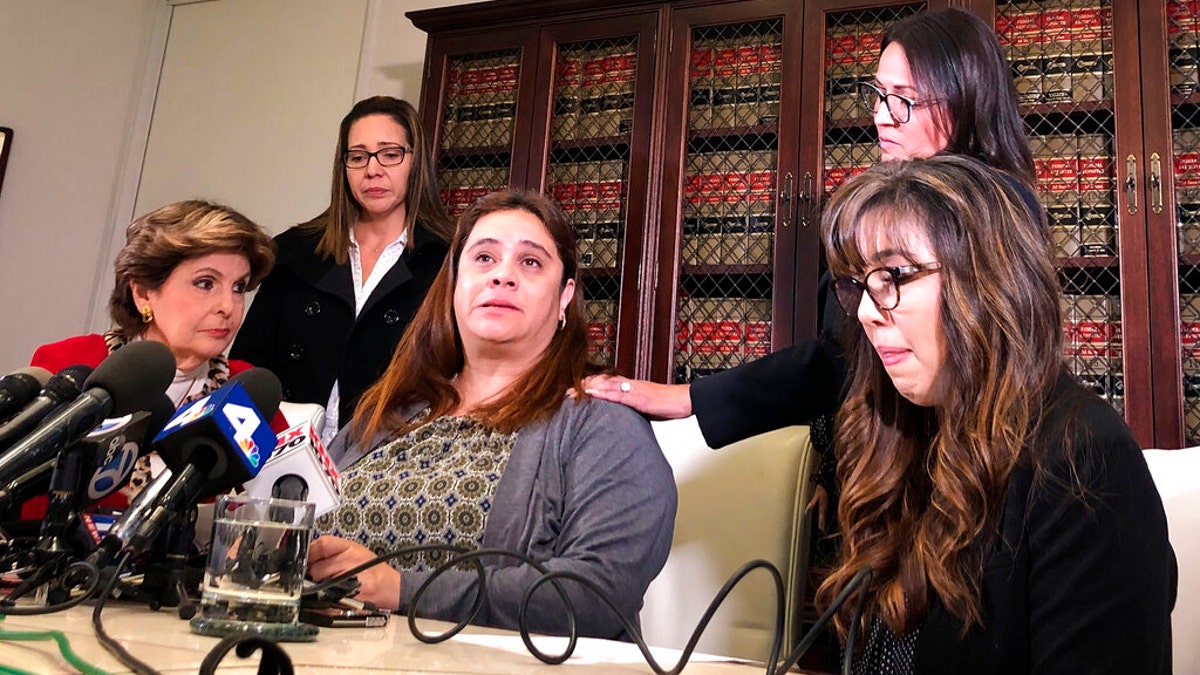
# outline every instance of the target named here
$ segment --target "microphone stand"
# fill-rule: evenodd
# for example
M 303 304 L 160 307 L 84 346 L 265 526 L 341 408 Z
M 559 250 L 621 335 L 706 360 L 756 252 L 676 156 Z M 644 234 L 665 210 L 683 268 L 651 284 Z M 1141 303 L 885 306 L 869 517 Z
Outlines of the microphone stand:
M 44 594 L 45 605 L 53 605 L 65 602 L 69 596 L 69 591 L 62 578 L 74 553 L 67 544 L 65 536 L 70 526 L 78 520 L 78 512 L 76 506 L 76 490 L 82 471 L 82 448 L 77 443 L 66 448 L 58 454 L 50 481 L 49 502 L 40 530 L 38 543 L 28 552 L 27 561 L 36 567 L 35 572 L 16 586 L 5 598 L 5 602 L 11 603 L 35 589 Z
M 199 580 L 195 574 L 190 575 L 187 563 L 195 532 L 197 509 L 193 505 L 182 514 L 172 516 L 165 535 L 158 538 L 152 554 L 152 561 L 147 567 L 143 576 L 142 589 L 150 608 L 156 611 L 164 607 L 176 607 L 181 619 L 189 619 L 196 614 L 196 606 L 190 595 L 198 590 Z

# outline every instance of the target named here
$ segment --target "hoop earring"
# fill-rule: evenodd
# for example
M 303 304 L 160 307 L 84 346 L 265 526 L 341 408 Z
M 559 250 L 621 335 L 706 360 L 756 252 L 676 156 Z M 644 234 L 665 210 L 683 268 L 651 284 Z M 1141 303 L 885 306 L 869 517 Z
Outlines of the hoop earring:
M 558 331 L 565 329 L 566 323 L 565 313 L 560 316 L 558 324 Z
M 141 310 L 141 316 L 143 324 L 149 324 L 154 320 L 154 316 L 151 308 L 148 304 L 143 306 Z

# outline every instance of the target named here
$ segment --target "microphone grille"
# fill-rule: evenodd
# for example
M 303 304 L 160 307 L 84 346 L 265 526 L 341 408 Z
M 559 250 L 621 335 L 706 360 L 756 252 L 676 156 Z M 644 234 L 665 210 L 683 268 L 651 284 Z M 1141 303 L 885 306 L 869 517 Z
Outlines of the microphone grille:
M 266 420 L 270 421 L 277 413 L 282 397 L 282 386 L 280 381 L 274 373 L 264 367 L 255 367 L 239 373 L 231 378 L 230 382 L 240 382 L 258 410 Z

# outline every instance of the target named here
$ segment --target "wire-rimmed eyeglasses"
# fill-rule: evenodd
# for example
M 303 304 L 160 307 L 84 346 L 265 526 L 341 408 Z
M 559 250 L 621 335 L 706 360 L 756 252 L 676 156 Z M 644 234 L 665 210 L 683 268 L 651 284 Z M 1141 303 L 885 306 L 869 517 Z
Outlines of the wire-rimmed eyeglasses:
M 870 114 L 875 113 L 881 100 L 886 104 L 890 116 L 896 123 L 903 124 L 909 122 L 913 107 L 922 107 L 935 102 L 937 100 L 917 101 L 899 94 L 889 93 L 876 84 L 869 82 L 859 82 L 857 86 L 858 94 L 862 103 Z
M 389 146 L 380 149 L 375 152 L 368 152 L 364 150 L 348 150 L 343 157 L 343 163 L 346 168 L 355 169 L 361 169 L 367 166 L 371 158 L 375 158 L 380 165 L 386 167 L 395 166 L 401 164 L 411 149 L 403 146 Z
M 874 269 L 868 272 L 862 281 L 851 277 L 838 277 L 833 280 L 834 290 L 839 302 L 845 311 L 852 315 L 857 314 L 864 290 L 880 311 L 888 311 L 896 308 L 900 300 L 900 286 L 941 268 L 941 264 L 938 260 L 906 266 L 887 266 Z

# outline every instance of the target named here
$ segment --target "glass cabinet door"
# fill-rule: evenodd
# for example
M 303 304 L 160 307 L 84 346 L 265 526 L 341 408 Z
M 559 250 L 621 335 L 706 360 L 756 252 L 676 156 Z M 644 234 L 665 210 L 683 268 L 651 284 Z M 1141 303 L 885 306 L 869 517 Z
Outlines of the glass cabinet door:
M 440 188 L 443 200 L 452 216 L 457 217 L 477 198 L 510 185 L 513 155 L 512 150 L 516 127 L 517 89 L 521 65 L 521 48 L 512 48 L 452 57 L 448 60 L 438 167 Z
M 1113 20 L 1111 0 L 1045 0 L 997 3 L 995 27 L 1011 64 L 1019 101 L 1027 124 L 1036 173 L 1039 199 L 1046 209 L 1061 283 L 1065 357 L 1068 368 L 1077 378 L 1121 412 L 1125 411 L 1122 324 L 1122 294 L 1116 176 L 1113 62 Z
M 1200 59 L 1200 3 L 1187 0 L 1167 0 L 1165 16 L 1168 114 L 1170 119 L 1170 137 L 1162 157 L 1156 156 L 1150 140 L 1146 147 L 1152 154 L 1150 171 L 1158 167 L 1170 193 L 1165 195 L 1167 206 L 1174 202 L 1173 223 L 1160 223 L 1173 231 L 1176 264 L 1165 269 L 1173 276 L 1177 294 L 1178 358 L 1174 373 L 1163 372 L 1161 378 L 1168 381 L 1177 378 L 1178 394 L 1182 400 L 1181 438 L 1164 440 L 1158 447 L 1192 446 L 1200 443 L 1200 79 L 1197 72 Z M 1152 191 L 1150 209 L 1163 205 Z M 1171 400 L 1156 400 L 1156 408 L 1167 408 Z M 1158 421 L 1161 427 L 1173 426 L 1169 418 Z M 1155 376 L 1158 385 L 1160 370 L 1156 369 Z
M 798 127 L 795 102 L 797 71 L 792 69 L 793 90 L 784 96 L 786 45 L 798 39 L 800 14 L 793 4 L 743 2 L 724 15 L 680 12 L 675 16 L 674 41 L 686 49 L 675 62 L 679 105 L 670 115 L 680 130 L 668 138 L 668 148 L 681 150 L 681 162 L 664 182 L 665 213 L 677 215 L 677 229 L 662 241 L 669 264 L 677 270 L 671 287 L 659 294 L 659 302 L 672 307 L 670 362 L 659 361 L 668 381 L 683 383 L 753 360 L 791 342 L 791 303 L 795 293 L 795 140 Z M 668 194 L 677 175 L 679 195 Z
M 595 364 L 616 366 L 617 325 L 621 300 L 621 284 L 627 226 L 628 184 L 636 75 L 639 67 L 637 35 L 557 44 L 552 97 L 551 139 L 545 180 L 546 190 L 563 208 L 574 225 L 580 253 L 582 291 L 588 316 L 589 352 Z

